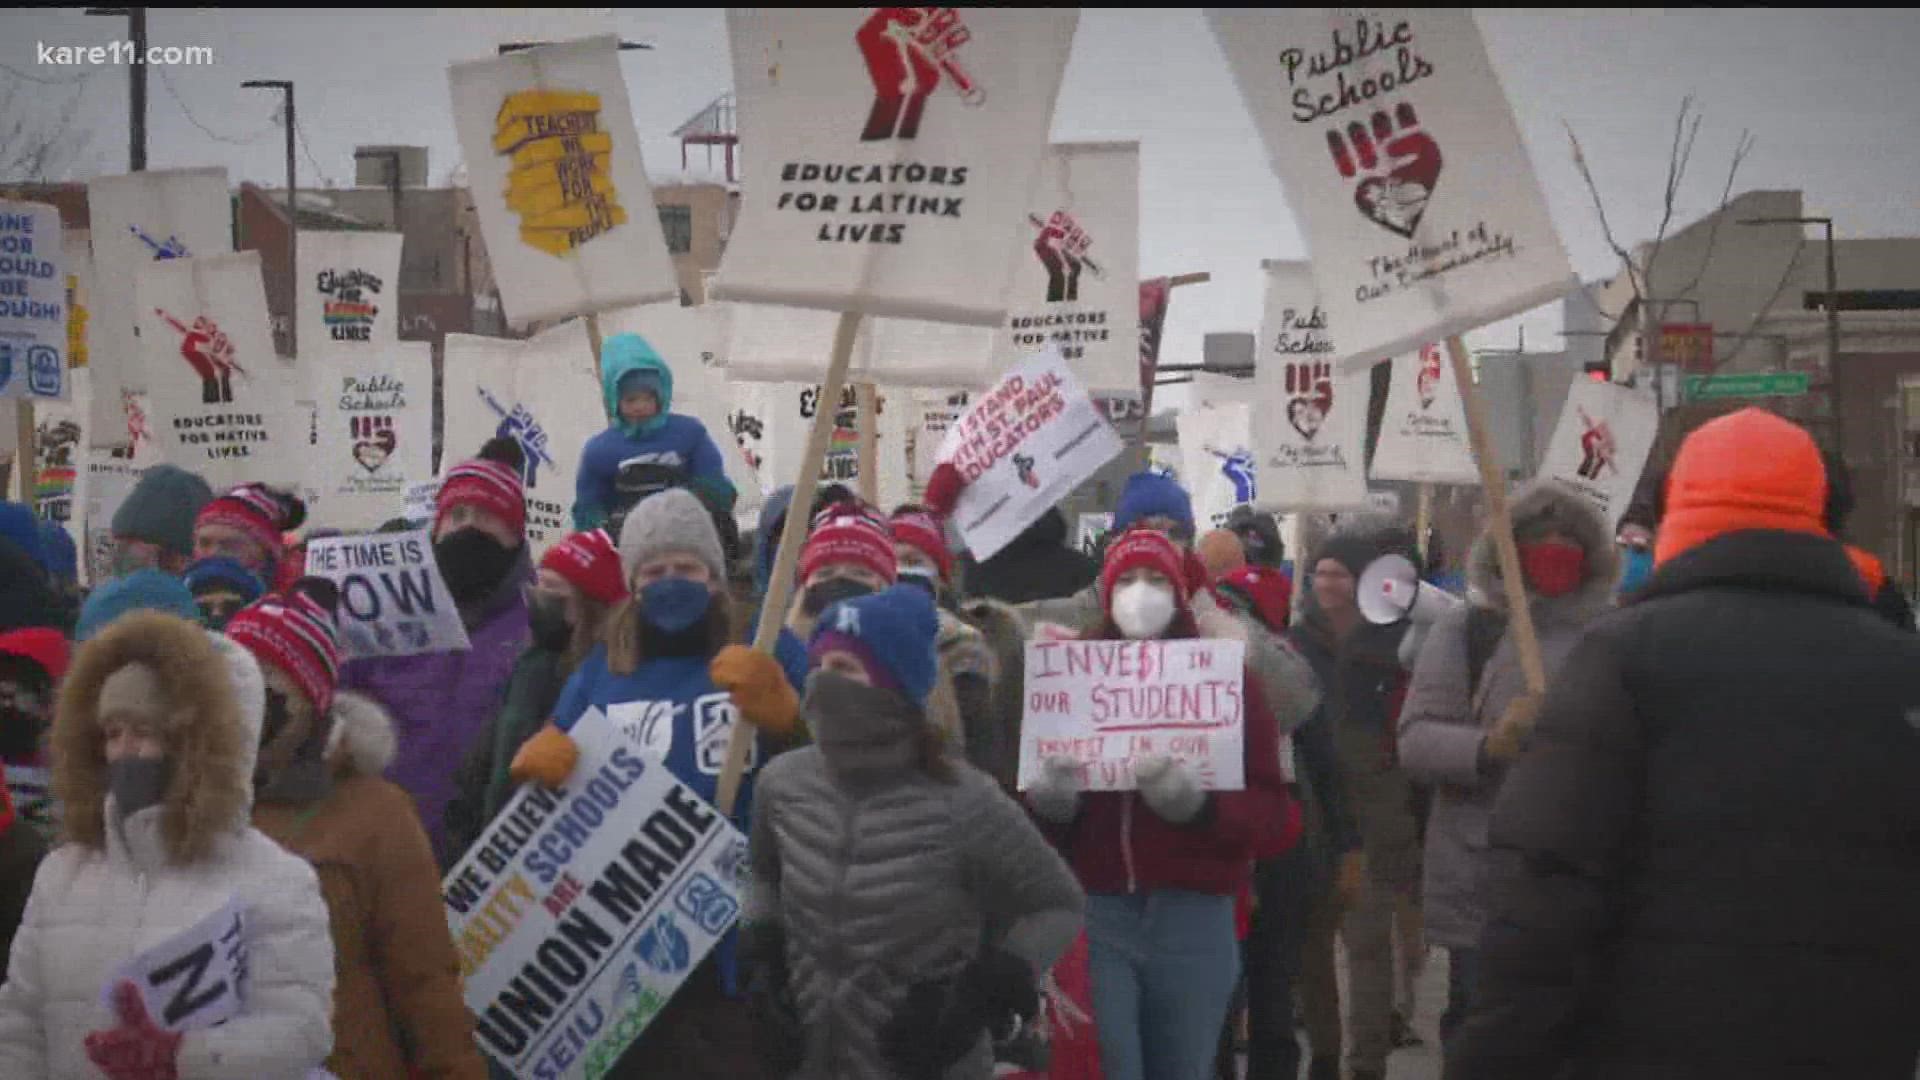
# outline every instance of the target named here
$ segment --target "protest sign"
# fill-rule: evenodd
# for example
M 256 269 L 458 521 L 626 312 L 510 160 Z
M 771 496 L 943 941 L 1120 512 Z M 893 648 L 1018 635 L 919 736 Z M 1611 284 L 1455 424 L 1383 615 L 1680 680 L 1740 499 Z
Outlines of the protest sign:
M 965 484 L 952 514 L 969 551 L 980 561 L 989 558 L 1124 449 L 1121 439 L 1074 376 L 1057 347 L 1051 345 L 1016 367 L 981 397 L 949 432 L 940 452 L 940 462 L 954 465 Z
M 456 605 L 433 558 L 431 531 L 423 529 L 409 532 L 319 538 L 308 541 L 306 573 L 331 580 L 339 590 L 338 627 L 345 657 L 349 659 L 404 656 L 465 650 L 471 647 Z
M 1257 466 L 1252 434 L 1252 407 L 1245 402 L 1220 402 L 1183 410 L 1176 416 L 1176 429 L 1183 460 L 1183 472 L 1197 521 L 1210 528 L 1222 527 L 1235 507 L 1255 503 L 1257 495 Z
M 1480 475 L 1469 444 L 1462 399 L 1442 345 L 1426 344 L 1417 351 L 1394 358 L 1379 437 L 1369 470 L 1371 479 L 1467 485 L 1479 485 Z
M 315 231 L 301 233 L 297 252 L 298 275 L 295 293 L 297 338 L 302 357 L 324 361 L 382 350 L 398 342 L 399 305 L 398 297 L 402 247 L 402 234 L 366 231 Z
M 68 278 L 59 212 L 53 206 L 0 199 L 0 399 L 56 400 L 69 398 L 66 376 L 69 345 Z
M 448 71 L 456 129 L 467 166 L 474 203 L 504 310 L 515 326 L 676 297 L 681 292 L 665 243 L 619 63 L 618 37 L 606 35 L 538 47 L 494 58 L 455 64 Z
M 33 499 L 36 512 L 40 519 L 60 526 L 68 532 L 78 551 L 83 543 L 84 496 L 81 484 L 84 474 L 84 445 L 82 425 L 86 411 L 85 369 L 68 371 L 71 397 L 66 401 L 39 402 L 34 410 L 35 484 Z
M 985 328 L 906 319 L 863 319 L 850 355 L 847 379 L 854 383 L 867 382 L 896 387 L 983 387 L 991 381 L 994 333 Z M 819 377 L 823 358 L 829 355 L 838 319 L 834 313 L 761 304 L 727 304 L 726 376 L 737 381 L 802 381 Z
M 737 920 L 747 872 L 747 838 L 595 708 L 580 718 L 569 732 L 579 751 L 578 763 L 562 788 L 523 784 L 443 882 L 448 923 L 459 956 L 464 992 L 481 1049 L 514 1075 L 565 1079 L 603 1076 Z
M 411 522 L 431 523 L 434 516 L 440 481 L 436 479 L 409 486 L 404 493 L 402 503 L 402 516 Z
M 1142 757 L 1161 753 L 1189 766 L 1205 790 L 1231 791 L 1244 789 L 1244 642 L 1215 639 L 1125 641 L 1036 641 L 1026 644 L 1018 786 L 1025 791 L 1041 776 L 1048 759 L 1065 756 L 1083 765 L 1086 790 L 1130 790 L 1136 787 L 1132 767 Z
M 1659 418 L 1657 405 L 1649 393 L 1613 383 L 1576 380 L 1569 390 L 1564 408 L 1542 461 L 1540 475 L 1557 481 L 1587 500 L 1613 530 L 1628 507 L 1657 436 Z
M 135 295 L 142 308 L 140 345 L 158 441 L 164 460 L 199 474 L 216 492 L 250 481 L 297 488 L 306 480 L 307 426 L 295 403 L 301 395 L 296 366 L 274 353 L 257 250 L 151 263 L 141 267 Z
M 799 470 L 809 427 L 819 410 L 823 387 L 817 383 L 735 383 L 729 395 L 735 404 L 726 424 L 763 494 L 793 482 Z M 842 391 L 818 477 L 821 483 L 841 483 L 856 491 L 860 485 L 858 414 L 855 386 L 846 385 Z M 881 419 L 880 442 L 876 449 L 877 491 L 882 505 L 895 505 L 908 499 L 905 455 L 899 451 L 899 443 L 886 439 L 893 395 L 882 395 L 876 400 Z
M 995 327 L 1006 317 L 1010 259 L 1040 164 L 1078 16 L 1076 9 L 1006 8 L 729 8 L 727 19 L 742 142 L 756 149 L 745 159 L 739 220 L 710 291 L 716 299 Z
M 1089 557 L 1098 558 L 1103 543 L 1112 526 L 1113 513 L 1081 513 L 1077 518 L 1075 547 L 1083 554 Z
M 1339 333 L 1327 360 L 1344 369 L 1362 371 L 1378 361 L 1548 303 L 1577 286 L 1507 102 L 1468 9 L 1215 9 L 1207 14 L 1306 240 L 1322 301 Z
M 993 370 L 1002 370 L 1046 345 L 1058 346 L 1081 383 L 1093 390 L 1126 390 L 1140 387 L 1142 342 L 1140 324 L 1142 293 L 1137 279 L 1139 216 L 1139 150 L 1137 142 L 1054 144 L 1044 159 L 1014 256 L 1008 318 L 996 337 Z
M 1168 277 L 1140 281 L 1138 288 L 1139 364 L 1139 388 L 1142 395 L 1144 408 L 1150 409 L 1166 315 L 1168 310 L 1172 285 Z
M 1335 346 L 1325 309 L 1318 303 L 1312 277 L 1304 263 L 1270 262 L 1261 334 L 1256 346 L 1256 394 L 1267 406 L 1255 431 L 1260 487 L 1258 505 L 1275 510 L 1351 510 L 1365 505 L 1364 448 L 1370 381 L 1367 371 L 1347 375 L 1333 365 Z
M 429 478 L 432 443 L 432 371 L 430 342 L 390 342 L 382 344 L 361 343 L 353 353 L 328 351 L 307 372 L 317 406 L 317 444 L 310 458 L 309 485 L 315 496 L 310 516 L 330 527 L 347 531 L 372 530 L 395 516 L 407 488 Z
M 973 395 L 964 389 L 946 392 L 920 390 L 912 392 L 908 399 L 910 405 L 902 423 L 907 484 L 915 501 L 922 497 L 933 470 L 938 464 L 940 450 L 949 432 L 970 407 Z
M 231 896 L 220 907 L 191 926 L 129 961 L 115 972 L 101 988 L 100 1003 L 112 1011 L 114 990 L 123 982 L 133 982 L 152 1021 L 168 1032 L 198 1031 L 222 1024 L 244 1011 L 249 968 L 246 913 L 236 897 Z
M 65 229 L 62 235 L 67 274 L 68 368 L 70 372 L 87 366 L 89 357 L 88 338 L 94 290 L 90 234 L 87 230 Z
M 232 252 L 232 203 L 223 167 L 151 171 L 97 178 L 88 182 L 90 238 L 93 255 L 95 301 L 88 327 L 93 398 L 86 429 L 93 446 L 121 446 L 121 391 L 148 392 L 146 367 L 137 343 L 144 312 L 136 302 L 136 284 L 140 270 L 155 262 Z

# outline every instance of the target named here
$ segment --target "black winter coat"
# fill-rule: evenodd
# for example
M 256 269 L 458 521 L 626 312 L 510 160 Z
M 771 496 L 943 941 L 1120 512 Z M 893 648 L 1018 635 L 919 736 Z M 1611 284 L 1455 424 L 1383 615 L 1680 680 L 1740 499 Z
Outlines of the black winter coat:
M 961 560 L 964 594 L 969 598 L 987 598 L 1010 604 L 1071 597 L 1093 583 L 1099 574 L 1099 563 L 1067 545 L 1067 523 L 1058 509 L 1050 510 L 989 560 L 975 563 L 969 555 Z
M 1626 607 L 1602 617 L 1563 664 L 1526 751 L 1507 776 L 1488 833 L 1497 856 L 1473 1010 L 1447 1049 L 1447 1080 L 1801 1078 L 1912 1080 L 1920 1044 L 1920 640 L 1889 625 L 1871 609 L 1842 546 L 1814 536 L 1759 531 L 1728 534 L 1668 561 Z

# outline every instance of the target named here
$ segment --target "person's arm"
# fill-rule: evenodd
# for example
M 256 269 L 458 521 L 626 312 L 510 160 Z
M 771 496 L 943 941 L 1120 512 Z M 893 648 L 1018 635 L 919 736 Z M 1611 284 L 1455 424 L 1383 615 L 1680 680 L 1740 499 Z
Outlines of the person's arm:
M 42 861 L 10 951 L 6 981 L 0 984 L 0 1075 L 11 1077 L 43 1077 L 49 1074 L 46 1049 L 45 989 L 42 982 L 46 930 L 44 920 L 48 904 L 55 903 L 71 879 L 80 848 L 67 846 Z
M 605 522 L 608 511 L 613 503 L 616 468 L 610 467 L 602 448 L 602 437 L 597 435 L 588 440 L 583 448 L 576 474 L 576 495 L 572 515 L 575 529 L 583 531 L 599 527 Z
M 1251 859 L 1285 853 L 1298 839 L 1301 826 L 1297 805 L 1292 800 L 1280 769 L 1278 727 L 1266 705 L 1257 680 L 1249 673 L 1243 676 L 1243 763 L 1245 786 L 1239 790 L 1207 792 L 1201 812 L 1185 825 L 1193 832 L 1194 842 L 1222 854 Z
M 1451 612 L 1434 625 L 1419 655 L 1399 723 L 1398 754 L 1400 764 L 1415 781 L 1471 788 L 1480 786 L 1487 779 L 1481 768 L 1481 747 L 1485 734 L 1472 708 L 1467 667 L 1467 610 Z
M 1001 791 L 989 778 L 968 776 L 959 797 L 972 803 L 954 823 L 986 925 L 1006 928 L 998 947 L 1030 964 L 1037 975 L 1049 971 L 1075 940 L 1084 923 L 1085 895 L 1073 873 L 1019 805 Z
M 1618 627 L 1589 631 L 1561 665 L 1526 751 L 1508 773 L 1495 804 L 1489 831 L 1493 871 L 1486 894 L 1490 909 L 1479 951 L 1479 969 L 1472 1012 L 1447 1048 L 1448 1080 L 1531 1080 L 1553 1076 L 1572 1051 L 1575 1024 L 1616 915 L 1619 885 L 1629 839 L 1636 829 L 1644 767 L 1639 713 L 1623 679 L 1625 641 Z
M 375 834 L 372 850 L 369 944 L 391 1024 L 409 1051 L 410 1076 L 424 1080 L 484 1080 L 488 1073 L 475 1045 L 472 1020 L 463 1000 L 458 958 L 448 928 L 431 846 L 406 797 L 394 788 L 381 788 L 383 826 Z
M 737 491 L 726 474 L 724 460 L 717 445 L 705 428 L 697 419 L 686 417 L 693 425 L 694 433 L 688 466 L 690 488 L 704 500 L 708 506 L 722 512 L 731 511 L 737 501 Z
M 780 922 L 781 853 L 774 821 L 782 802 L 782 778 L 786 768 L 784 762 L 775 762 L 766 767 L 756 779 L 754 812 L 749 825 L 749 880 L 742 898 L 741 930 L 763 935 L 767 929 L 778 929 Z
M 964 737 L 965 755 L 969 762 L 989 775 L 999 778 L 1004 770 L 1004 749 L 1001 744 L 999 726 L 994 715 L 991 684 L 983 675 L 969 672 L 956 672 L 952 678 L 954 695 Z
M 1321 808 L 1323 822 L 1333 851 L 1338 855 L 1362 849 L 1362 838 L 1351 804 L 1332 729 L 1332 721 L 1322 706 L 1316 709 L 1306 722 L 1293 732 L 1296 762 L 1305 773 L 1308 784 Z

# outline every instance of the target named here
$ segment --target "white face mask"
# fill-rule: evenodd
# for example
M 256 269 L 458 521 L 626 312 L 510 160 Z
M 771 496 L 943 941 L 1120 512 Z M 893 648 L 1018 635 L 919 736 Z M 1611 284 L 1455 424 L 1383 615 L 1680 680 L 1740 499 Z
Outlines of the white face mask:
M 1112 596 L 1111 613 L 1115 624 L 1128 639 L 1143 640 L 1157 637 L 1166 630 L 1174 618 L 1176 607 L 1171 588 L 1144 581 L 1137 581 L 1121 586 Z

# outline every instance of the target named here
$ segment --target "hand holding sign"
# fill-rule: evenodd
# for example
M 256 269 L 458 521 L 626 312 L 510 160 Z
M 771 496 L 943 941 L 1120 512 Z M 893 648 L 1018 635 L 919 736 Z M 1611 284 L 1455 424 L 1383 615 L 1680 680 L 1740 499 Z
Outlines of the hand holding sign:
M 86 1037 L 85 1046 L 89 1060 L 113 1080 L 174 1080 L 178 1076 L 176 1058 L 183 1034 L 166 1030 L 157 1025 L 149 1014 L 140 989 L 133 981 L 119 982 L 113 993 L 114 1008 L 120 1022 L 117 1027 L 91 1033 Z

